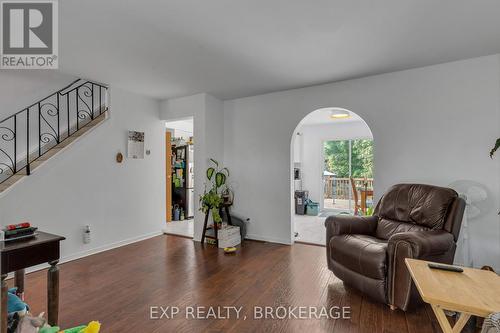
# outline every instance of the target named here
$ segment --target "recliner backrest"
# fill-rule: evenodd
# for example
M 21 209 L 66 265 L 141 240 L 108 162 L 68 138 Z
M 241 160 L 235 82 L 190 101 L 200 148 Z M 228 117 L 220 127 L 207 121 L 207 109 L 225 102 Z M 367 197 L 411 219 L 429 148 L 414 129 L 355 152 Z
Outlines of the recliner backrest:
M 444 229 L 454 234 L 455 238 L 457 237 L 461 220 L 461 213 L 459 221 L 455 216 L 459 212 L 463 199 L 459 198 L 457 192 L 452 189 L 429 185 L 419 184 L 398 184 L 391 187 L 383 196 L 377 205 L 374 214 L 379 217 L 379 222 L 376 233 L 376 236 L 383 239 L 388 239 L 395 233 L 416 230 L 427 230 Z M 449 221 L 450 215 L 451 211 L 453 214 L 453 221 Z M 458 230 L 455 229 L 458 222 Z

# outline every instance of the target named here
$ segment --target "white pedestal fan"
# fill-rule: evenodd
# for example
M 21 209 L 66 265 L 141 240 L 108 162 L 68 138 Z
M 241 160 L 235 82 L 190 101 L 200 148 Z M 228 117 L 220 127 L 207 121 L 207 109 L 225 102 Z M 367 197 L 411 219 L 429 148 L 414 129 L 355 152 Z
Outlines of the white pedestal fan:
M 470 180 L 460 180 L 452 182 L 452 183 L 448 186 L 458 192 L 466 201 L 466 206 L 462 223 L 462 226 L 458 243 L 457 255 L 454 260 L 459 264 L 470 267 L 473 267 L 473 260 L 470 243 L 470 231 L 469 229 L 471 224 L 485 214 L 489 206 L 489 197 L 487 188 L 480 183 Z

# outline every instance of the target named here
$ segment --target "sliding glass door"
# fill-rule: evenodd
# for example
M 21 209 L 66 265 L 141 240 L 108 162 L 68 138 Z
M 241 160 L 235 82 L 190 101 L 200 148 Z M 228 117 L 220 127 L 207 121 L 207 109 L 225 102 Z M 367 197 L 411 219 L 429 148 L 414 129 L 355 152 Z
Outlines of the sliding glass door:
M 370 139 L 348 139 L 346 140 L 336 140 L 323 142 L 323 154 L 324 158 L 323 171 L 323 182 L 324 188 L 323 209 L 331 211 L 353 213 L 356 207 L 361 205 L 360 191 L 373 190 L 373 141 Z

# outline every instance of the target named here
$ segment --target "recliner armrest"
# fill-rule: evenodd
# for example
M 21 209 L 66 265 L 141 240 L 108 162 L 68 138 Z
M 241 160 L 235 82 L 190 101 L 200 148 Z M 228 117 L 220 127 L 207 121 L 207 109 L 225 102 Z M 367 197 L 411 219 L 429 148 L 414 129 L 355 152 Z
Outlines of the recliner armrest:
M 410 299 L 414 298 L 419 299 L 418 292 L 417 292 L 405 263 L 405 258 L 425 259 L 450 264 L 452 260 L 449 255 L 456 245 L 452 234 L 444 230 L 430 230 L 426 231 L 413 231 L 397 233 L 390 237 L 388 241 L 388 256 L 389 260 L 388 281 L 388 294 L 389 304 L 397 307 L 403 310 L 407 310 L 410 304 Z
M 378 223 L 378 216 L 365 216 L 367 217 L 344 215 L 329 216 L 325 221 L 325 225 L 327 230 L 327 243 L 332 236 L 346 234 L 363 234 L 370 235 L 374 234 Z
M 332 237 L 344 234 L 359 234 L 374 235 L 378 222 L 378 216 L 363 217 L 346 215 L 329 216 L 325 221 L 326 233 L 326 241 L 327 263 L 330 270 L 333 270 L 333 262 L 331 256 L 331 252 L 330 241 Z
M 427 256 L 442 255 L 449 251 L 454 246 L 454 239 L 452 234 L 443 230 L 430 230 L 426 231 L 414 231 L 398 233 L 390 237 L 388 245 L 390 254 L 394 248 L 397 247 L 398 243 L 404 242 L 411 250 L 412 258 L 422 258 Z

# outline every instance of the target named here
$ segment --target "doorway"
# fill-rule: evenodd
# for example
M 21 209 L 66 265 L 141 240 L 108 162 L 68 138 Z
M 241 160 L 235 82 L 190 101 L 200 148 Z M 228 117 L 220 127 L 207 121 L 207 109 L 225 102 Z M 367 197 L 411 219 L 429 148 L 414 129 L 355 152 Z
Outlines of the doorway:
M 352 111 L 339 108 L 323 108 L 312 112 L 301 121 L 294 132 L 291 142 L 291 170 L 292 232 L 292 241 L 321 245 L 325 245 L 326 239 L 325 220 L 329 215 L 344 214 L 369 214 L 373 194 L 374 144 L 372 133 L 369 127 L 364 120 Z M 361 195 L 364 201 L 361 211 Z
M 166 225 L 164 229 L 164 233 L 192 238 L 194 233 L 194 170 L 195 157 L 194 144 L 194 122 L 192 117 L 167 121 L 165 125 L 166 156 Z

